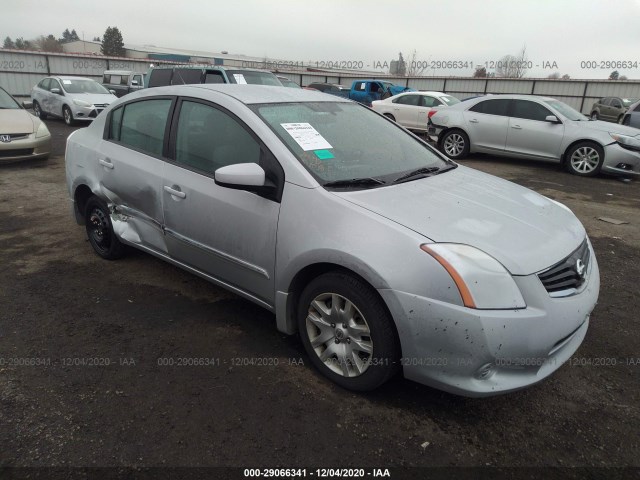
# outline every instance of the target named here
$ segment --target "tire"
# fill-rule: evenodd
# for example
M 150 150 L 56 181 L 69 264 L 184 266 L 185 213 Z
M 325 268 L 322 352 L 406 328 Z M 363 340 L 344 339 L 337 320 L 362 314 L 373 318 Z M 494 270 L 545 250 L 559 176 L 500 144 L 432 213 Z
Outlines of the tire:
M 592 121 L 593 120 L 599 120 L 599 116 L 598 112 L 594 111 L 595 112 L 592 112 L 590 117 Z
M 33 108 L 35 116 L 43 120 L 47 118 L 47 114 L 43 111 L 42 110 L 38 102 L 34 100 L 33 104 Z
M 74 123 L 74 118 L 70 108 L 68 106 L 64 105 L 62 109 L 62 114 L 64 121 L 68 126 L 72 126 Z
M 440 143 L 442 152 L 448 157 L 455 160 L 461 159 L 467 156 L 470 150 L 470 145 L 468 136 L 461 130 L 454 129 L 446 132 Z
M 114 260 L 122 257 L 125 252 L 125 247 L 116 236 L 114 232 L 109 214 L 108 207 L 100 200 L 96 196 L 92 196 L 87 201 L 85 211 L 85 225 L 87 234 L 92 247 L 97 255 L 106 260 Z
M 565 168 L 571 173 L 575 175 L 589 177 L 597 175 L 600 171 L 604 160 L 604 151 L 600 146 L 592 142 L 580 142 L 569 149 L 565 157 Z
M 299 334 L 312 363 L 322 374 L 343 388 L 356 391 L 368 391 L 377 388 L 396 374 L 399 368 L 400 349 L 394 324 L 383 302 L 374 289 L 355 277 L 341 272 L 331 272 L 322 275 L 311 281 L 301 294 L 297 310 Z
M 384 116 L 395 122 L 396 121 L 395 117 L 391 114 L 387 113 L 385 113 Z
M 624 115 L 622 114 L 618 116 L 617 121 L 618 124 L 622 124 L 622 119 L 623 121 Z

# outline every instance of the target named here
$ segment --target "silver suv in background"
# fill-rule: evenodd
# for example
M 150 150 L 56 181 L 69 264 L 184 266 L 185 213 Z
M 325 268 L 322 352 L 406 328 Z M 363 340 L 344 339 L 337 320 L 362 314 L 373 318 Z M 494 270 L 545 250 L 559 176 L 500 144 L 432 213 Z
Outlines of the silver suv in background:
M 76 121 L 91 121 L 117 98 L 117 97 L 93 79 L 69 76 L 54 76 L 43 79 L 31 90 L 31 97 L 35 114 L 41 119 L 45 119 L 48 115 L 63 118 L 67 125 L 71 125 Z
M 591 109 L 591 114 L 590 116 L 592 120 L 602 120 L 612 122 L 621 123 L 624 115 L 630 106 L 635 102 L 639 100 L 638 98 L 605 97 L 604 97 L 594 103 Z
M 528 95 L 491 95 L 468 100 L 438 111 L 430 119 L 429 135 L 449 158 L 460 159 L 473 152 L 562 163 L 570 173 L 583 176 L 593 176 L 601 172 L 625 175 L 640 175 L 640 131 L 626 126 L 591 120 L 563 102 L 552 98 Z
M 102 85 L 118 97 L 121 97 L 131 92 L 144 88 L 143 73 L 121 70 L 108 70 L 103 73 L 103 78 Z

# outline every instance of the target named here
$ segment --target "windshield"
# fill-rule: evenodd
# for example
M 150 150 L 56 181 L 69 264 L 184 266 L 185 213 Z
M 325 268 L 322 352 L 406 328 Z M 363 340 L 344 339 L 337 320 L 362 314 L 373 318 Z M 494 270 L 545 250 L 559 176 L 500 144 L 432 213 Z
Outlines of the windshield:
M 560 101 L 556 100 L 552 100 L 544 102 L 570 120 L 576 121 L 580 121 L 587 120 L 587 117 L 583 115 L 568 105 Z
M 439 97 L 446 105 L 451 106 L 460 103 L 460 100 L 454 97 L 448 95 L 444 95 L 444 96 Z
M 283 86 L 282 84 L 275 75 L 269 72 L 262 72 L 242 70 L 228 70 L 227 72 L 230 83 L 237 84 L 253 84 L 260 85 Z
M 7 92 L 0 88 L 0 109 L 20 109 L 20 106 Z
M 61 81 L 64 90 L 68 93 L 78 94 L 82 93 L 93 94 L 111 94 L 108 90 L 100 84 L 92 80 L 78 79 L 62 79 Z
M 623 104 L 625 107 L 629 107 L 632 104 L 638 101 L 638 98 L 623 98 L 622 100 Z
M 344 180 L 377 178 L 386 182 L 395 180 L 401 175 L 423 167 L 445 168 L 450 165 L 418 139 L 377 114 L 358 104 L 331 102 L 308 102 L 253 105 L 252 109 L 263 119 L 314 177 L 322 184 Z

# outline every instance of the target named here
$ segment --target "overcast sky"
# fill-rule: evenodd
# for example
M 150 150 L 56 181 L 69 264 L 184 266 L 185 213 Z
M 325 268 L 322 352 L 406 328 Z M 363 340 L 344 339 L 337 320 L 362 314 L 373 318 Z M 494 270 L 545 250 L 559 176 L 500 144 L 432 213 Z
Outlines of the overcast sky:
M 614 68 L 599 63 L 607 61 L 632 61 L 640 65 L 640 0 L 383 0 L 316 0 L 270 0 L 202 1 L 60 0 L 49 2 L 38 0 L 4 0 L 0 19 L 0 37 L 30 39 L 51 33 L 59 37 L 65 28 L 74 29 L 88 40 L 102 35 L 108 26 L 118 26 L 126 44 L 141 45 L 150 44 L 164 47 L 233 53 L 297 61 L 362 61 L 365 67 L 372 68 L 375 62 L 389 62 L 403 52 L 406 60 L 415 48 L 419 61 L 461 61 L 476 64 L 498 60 L 506 54 L 516 54 L 526 44 L 528 58 L 534 65 L 527 77 L 545 77 L 555 71 L 576 78 L 606 78 Z M 459 70 L 428 69 L 427 75 L 455 74 L 468 77 L 474 71 L 470 68 Z M 620 74 L 640 79 L 640 68 L 619 68 Z M 583 69 L 580 64 L 585 61 L 594 61 L 597 69 Z

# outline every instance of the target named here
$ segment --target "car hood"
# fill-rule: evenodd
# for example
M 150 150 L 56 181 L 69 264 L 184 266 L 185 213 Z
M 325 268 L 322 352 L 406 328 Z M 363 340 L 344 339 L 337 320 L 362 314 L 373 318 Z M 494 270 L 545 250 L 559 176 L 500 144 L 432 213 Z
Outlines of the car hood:
M 33 133 L 35 126 L 34 117 L 25 110 L 19 109 L 0 109 L 0 134 L 4 134 Z
M 76 94 L 70 94 L 71 98 L 86 101 L 93 104 L 109 104 L 117 100 L 118 98 L 111 94 L 97 94 L 81 93 Z
M 615 123 L 608 122 L 597 120 L 595 121 L 587 121 L 573 122 L 578 126 L 582 126 L 586 128 L 603 132 L 617 133 L 634 137 L 636 136 L 640 137 L 640 132 L 635 128 Z
M 416 180 L 392 186 L 349 192 L 331 192 L 344 199 L 407 227 L 436 242 L 447 242 L 471 245 L 484 251 L 499 261 L 514 275 L 526 275 L 544 270 L 567 256 L 579 246 L 586 234 L 583 226 L 570 210 L 535 192 L 502 179 L 467 168 L 460 166 L 454 170 L 431 177 Z

